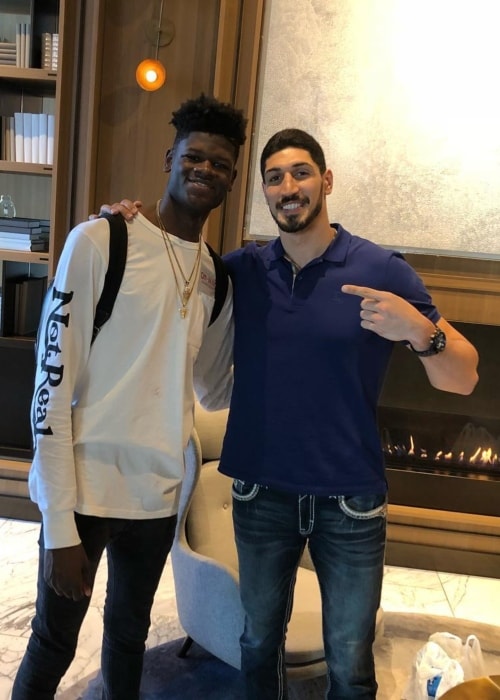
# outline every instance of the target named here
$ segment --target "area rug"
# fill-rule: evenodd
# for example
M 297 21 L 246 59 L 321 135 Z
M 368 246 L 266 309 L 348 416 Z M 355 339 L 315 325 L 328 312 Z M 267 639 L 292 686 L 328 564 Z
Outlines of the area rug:
M 383 628 L 378 636 L 374 647 L 379 688 L 377 700 L 403 700 L 404 691 L 415 655 L 433 632 L 448 632 L 461 637 L 464 641 L 469 634 L 476 634 L 482 645 L 487 675 L 500 674 L 500 628 L 489 625 L 440 616 L 384 612 Z M 182 645 L 183 639 L 176 639 L 146 652 L 141 695 L 141 700 L 243 700 L 237 670 L 225 664 L 194 644 L 186 657 L 181 659 L 177 654 Z M 326 679 L 323 677 L 289 683 L 289 700 L 321 700 L 325 695 Z M 80 700 L 101 700 L 101 682 L 98 675 L 92 679 L 84 679 L 79 685 L 78 694 L 71 695 L 71 700 L 77 696 Z

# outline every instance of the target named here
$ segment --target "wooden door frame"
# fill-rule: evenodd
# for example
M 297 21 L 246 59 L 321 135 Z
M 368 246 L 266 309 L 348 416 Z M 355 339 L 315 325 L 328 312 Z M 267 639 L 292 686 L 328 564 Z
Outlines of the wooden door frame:
M 225 253 L 240 247 L 243 241 L 244 222 L 251 163 L 252 139 L 254 128 L 259 63 L 265 0 L 220 0 L 218 43 L 214 81 L 214 95 L 219 99 L 230 102 L 243 111 L 248 120 L 246 142 L 240 152 L 237 178 L 224 206 L 212 213 L 207 224 L 205 235 L 207 239 L 216 250 Z

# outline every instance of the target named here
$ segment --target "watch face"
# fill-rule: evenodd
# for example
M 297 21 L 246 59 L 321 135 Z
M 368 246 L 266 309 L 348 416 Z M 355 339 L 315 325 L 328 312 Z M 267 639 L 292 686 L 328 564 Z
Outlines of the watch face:
M 437 351 L 435 352 L 440 352 L 445 349 L 446 345 L 446 335 L 441 329 L 437 329 L 433 337 L 431 345 Z
M 426 357 L 431 356 L 437 354 L 441 352 L 445 349 L 446 345 L 446 336 L 443 330 L 442 331 L 437 325 L 434 332 L 430 338 L 430 343 L 428 349 L 420 351 L 416 350 L 409 343 L 408 346 L 414 353 L 420 357 Z

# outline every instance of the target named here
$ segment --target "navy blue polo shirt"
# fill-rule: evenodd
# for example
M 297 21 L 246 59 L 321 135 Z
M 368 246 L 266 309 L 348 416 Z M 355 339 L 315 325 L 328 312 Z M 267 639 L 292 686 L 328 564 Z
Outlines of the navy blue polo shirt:
M 352 235 L 336 223 L 337 235 L 322 256 L 313 260 L 300 270 L 295 279 L 279 238 L 264 246 L 251 244 L 224 257 L 234 289 L 235 344 L 234 349 L 234 385 L 227 429 L 220 462 L 220 471 L 232 477 L 289 492 L 322 495 L 354 495 L 386 492 L 383 456 L 376 418 L 377 405 L 393 343 L 360 326 L 360 297 L 341 293 L 341 285 L 349 283 L 392 292 L 408 300 L 435 323 L 440 317 L 419 277 L 399 253 L 387 250 L 365 239 Z

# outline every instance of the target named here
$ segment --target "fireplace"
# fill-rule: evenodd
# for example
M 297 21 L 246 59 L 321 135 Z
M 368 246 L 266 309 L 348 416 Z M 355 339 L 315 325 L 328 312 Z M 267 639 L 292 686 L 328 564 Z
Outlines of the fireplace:
M 395 347 L 379 404 L 378 416 L 381 440 L 385 455 L 389 488 L 388 563 L 478 575 L 498 576 L 500 571 L 500 360 L 500 262 L 438 256 L 406 255 L 407 259 L 420 273 L 443 315 L 477 347 L 480 357 L 478 386 L 470 396 L 462 396 L 436 390 L 430 386 L 421 363 L 402 345 Z
M 428 382 L 422 365 L 403 345 L 395 348 L 379 405 L 379 422 L 381 439 L 387 466 L 391 474 L 391 502 L 405 505 L 494 516 L 500 516 L 500 363 L 498 359 L 500 344 L 500 326 L 454 322 L 455 327 L 474 344 L 480 354 L 479 383 L 471 396 L 462 396 L 436 390 Z

